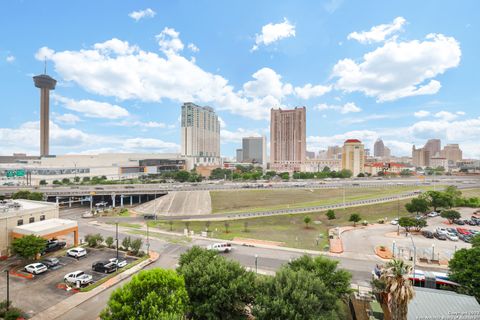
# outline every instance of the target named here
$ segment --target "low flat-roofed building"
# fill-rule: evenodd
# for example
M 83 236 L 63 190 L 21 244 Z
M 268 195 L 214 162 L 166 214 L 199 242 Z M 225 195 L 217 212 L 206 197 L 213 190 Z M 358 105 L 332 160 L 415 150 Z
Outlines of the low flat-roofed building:
M 78 225 L 76 221 L 72 220 L 64 219 L 54 218 L 50 219 L 19 226 L 13 228 L 11 233 L 13 239 L 18 238 L 29 235 L 35 235 L 47 239 L 47 240 L 56 238 L 60 236 L 68 235 L 69 233 L 73 233 L 74 241 L 74 245 L 78 245 Z
M 408 306 L 407 320 L 430 319 L 480 319 L 480 304 L 476 301 L 475 297 L 456 293 L 451 291 L 430 289 L 417 287 L 415 289 L 415 295 Z
M 0 202 L 0 230 L 2 230 L 0 233 L 0 256 L 4 256 L 8 255 L 8 248 L 10 247 L 12 238 L 12 230 L 16 227 L 35 223 L 41 221 L 59 218 L 59 208 L 57 204 L 48 202 L 36 201 L 19 199 L 17 200 L 9 200 Z

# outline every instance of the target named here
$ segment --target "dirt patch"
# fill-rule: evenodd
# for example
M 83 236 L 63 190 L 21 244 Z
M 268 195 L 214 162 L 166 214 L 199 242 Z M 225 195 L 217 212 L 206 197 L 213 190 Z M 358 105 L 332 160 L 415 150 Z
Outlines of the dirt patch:
M 233 240 L 233 241 L 242 242 L 246 244 L 253 244 L 251 245 L 259 244 L 264 245 L 279 246 L 283 246 L 286 244 L 283 242 L 269 241 L 265 240 L 253 239 L 236 237 Z
M 342 239 L 338 238 L 333 238 L 335 239 L 329 239 L 330 247 L 330 252 L 339 254 L 344 252 Z
M 383 259 L 391 259 L 393 258 L 393 254 L 392 253 L 388 248 L 379 246 L 375 248 L 375 254 L 378 256 Z

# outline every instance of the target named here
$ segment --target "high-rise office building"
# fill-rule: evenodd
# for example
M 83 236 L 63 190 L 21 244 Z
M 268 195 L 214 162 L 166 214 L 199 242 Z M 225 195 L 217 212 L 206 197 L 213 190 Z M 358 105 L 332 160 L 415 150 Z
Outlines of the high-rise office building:
M 354 139 L 347 139 L 344 143 L 342 155 L 342 169 L 346 169 L 352 171 L 354 178 L 359 174 L 364 172 L 365 159 L 365 155 L 364 146 L 360 140 Z
M 326 158 L 329 159 L 340 159 L 341 157 L 342 151 L 342 147 L 340 146 L 334 145 L 336 146 L 328 146 L 328 148 L 326 154 Z
M 441 157 L 446 158 L 450 164 L 454 165 L 457 162 L 462 160 L 462 151 L 459 146 L 458 144 L 447 144 L 440 153 Z
M 315 159 L 316 157 L 315 152 L 311 151 L 306 151 L 306 158 L 309 159 Z
M 424 148 L 425 151 L 429 152 L 430 157 L 434 157 L 439 156 L 441 149 L 441 140 L 439 139 L 429 139 L 425 145 Z
M 54 90 L 56 85 L 56 80 L 46 74 L 46 67 L 44 74 L 38 75 L 33 77 L 35 87 L 39 88 L 41 93 L 40 102 L 40 156 L 47 156 L 50 154 L 49 147 L 49 94 L 50 90 Z
M 242 158 L 242 162 L 262 164 L 262 165 L 266 164 L 266 145 L 265 136 L 260 137 L 244 137 L 242 140 L 242 152 L 243 150 Z
M 243 149 L 236 149 L 236 162 L 243 162 Z
M 425 167 L 430 165 L 430 152 L 428 151 L 424 148 L 419 148 L 417 149 L 414 144 L 412 147 L 412 164 L 417 167 Z
M 291 110 L 271 109 L 270 136 L 270 159 L 271 165 L 275 166 L 275 164 L 283 165 L 287 168 L 293 170 L 299 170 L 301 164 L 305 161 L 306 151 L 306 107 L 297 107 Z
M 182 155 L 193 158 L 195 164 L 215 165 L 220 163 L 220 123 L 214 110 L 210 107 L 203 107 L 187 102 L 182 105 L 181 116 L 181 151 Z
M 375 143 L 374 144 L 374 157 L 384 157 L 385 155 L 385 147 L 382 139 L 377 139 Z

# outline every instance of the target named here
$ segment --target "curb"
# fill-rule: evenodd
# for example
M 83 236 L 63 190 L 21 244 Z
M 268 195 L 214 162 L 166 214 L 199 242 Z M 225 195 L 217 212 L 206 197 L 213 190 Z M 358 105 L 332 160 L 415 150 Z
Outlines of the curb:
M 151 257 L 135 266 L 119 274 L 108 281 L 100 285 L 94 289 L 88 292 L 80 292 L 63 300 L 57 304 L 39 313 L 30 319 L 34 320 L 50 320 L 55 319 L 61 316 L 84 302 L 92 298 L 103 291 L 131 276 L 135 273 L 141 270 L 148 265 L 156 261 L 159 257 L 158 253 L 151 251 Z

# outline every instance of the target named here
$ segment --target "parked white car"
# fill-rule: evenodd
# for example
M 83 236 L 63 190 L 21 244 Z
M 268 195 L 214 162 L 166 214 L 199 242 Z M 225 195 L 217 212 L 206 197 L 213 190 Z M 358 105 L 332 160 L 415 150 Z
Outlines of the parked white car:
M 207 249 L 210 250 L 227 253 L 231 251 L 232 249 L 232 247 L 230 243 L 217 243 L 207 246 Z
M 71 257 L 79 258 L 83 256 L 86 256 L 87 252 L 86 249 L 78 247 L 76 248 L 74 248 L 67 250 L 67 255 Z
M 397 218 L 392 220 L 391 220 L 390 224 L 393 225 L 397 225 L 398 223 L 398 219 Z
M 447 236 L 448 232 L 449 233 L 447 229 L 442 227 L 437 227 L 436 230 L 437 233 L 440 234 Z
M 438 212 L 433 211 L 429 213 L 426 215 L 429 217 L 436 217 L 440 215 Z
M 117 260 L 116 258 L 112 258 L 108 260 L 113 263 L 119 268 L 125 267 L 127 265 L 127 261 L 125 259 L 121 259 Z
M 49 269 L 44 264 L 40 263 L 32 263 L 34 264 L 30 264 L 25 267 L 25 270 L 30 273 L 36 275 L 47 271 Z
M 446 235 L 447 238 L 452 241 L 457 241 L 459 240 L 458 236 L 455 235 L 455 234 L 448 232 Z
M 64 277 L 64 280 L 69 283 L 74 284 L 78 287 L 91 283 L 93 281 L 93 277 L 90 275 L 86 274 L 82 271 L 77 271 L 66 274 Z

